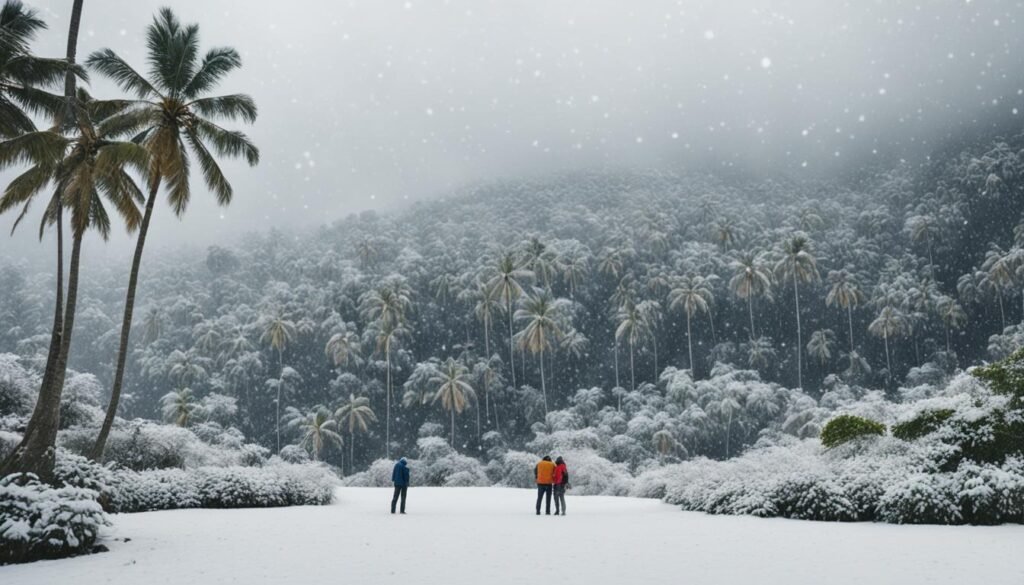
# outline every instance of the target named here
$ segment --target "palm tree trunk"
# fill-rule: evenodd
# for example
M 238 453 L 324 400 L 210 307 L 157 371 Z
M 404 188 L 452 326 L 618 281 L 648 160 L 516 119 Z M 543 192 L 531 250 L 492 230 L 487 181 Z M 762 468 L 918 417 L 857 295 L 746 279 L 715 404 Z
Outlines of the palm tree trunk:
M 618 362 L 618 350 L 617 337 L 614 344 L 614 359 L 615 381 L 615 386 L 620 388 L 620 380 Z
M 892 378 L 891 364 L 890 359 L 888 342 L 888 338 L 887 334 L 883 336 L 884 341 L 886 358 L 887 368 L 887 375 L 888 385 L 891 386 Z
M 754 322 L 752 308 L 752 294 L 748 294 L 748 309 L 750 321 L 750 338 L 752 341 L 755 337 L 754 328 Z
M 354 430 L 350 430 L 350 446 L 349 469 L 349 473 L 350 475 L 354 473 Z
M 489 318 L 484 320 L 485 345 L 486 358 L 490 360 L 489 339 L 489 335 L 490 327 Z
M 634 344 L 631 338 L 630 343 L 630 361 L 631 383 L 631 391 L 635 391 L 635 382 L 634 359 Z
M 546 388 L 544 366 L 544 351 L 542 346 L 540 350 L 540 370 L 542 386 L 542 391 L 544 399 L 545 414 L 547 417 L 548 411 L 548 401 L 547 397 Z
M 89 458 L 95 461 L 102 461 L 105 446 L 117 412 L 123 384 L 125 366 L 131 329 L 138 278 L 146 239 L 158 192 L 160 181 L 159 177 L 152 180 L 143 218 L 139 228 L 127 290 L 118 351 L 111 396 L 103 423 Z
M 1001 319 L 1001 327 L 1000 333 L 1005 330 L 1006 326 L 1005 321 L 1005 315 L 1003 301 L 1003 297 L 1001 291 L 997 289 L 997 294 L 999 303 Z
M 798 369 L 798 388 L 802 391 L 802 353 L 803 349 L 799 299 L 798 285 L 795 270 L 793 275 L 795 302 L 796 314 L 796 318 L 798 333 L 797 353 Z
M 63 250 L 63 224 L 62 220 L 63 208 L 59 201 L 56 207 L 57 218 L 56 222 L 57 236 L 57 271 L 55 308 L 49 348 L 40 393 L 46 388 L 51 386 L 55 373 L 63 337 L 64 317 L 64 273 Z
M 731 428 L 731 424 L 733 416 L 733 411 L 730 407 L 727 427 L 726 450 L 726 459 L 730 458 Z
M 849 329 L 850 349 L 851 355 L 854 350 L 852 315 L 852 305 L 847 304 L 848 321 Z
M 76 234 L 73 240 L 69 271 L 66 307 L 64 311 L 63 333 L 51 385 L 42 388 L 31 417 L 21 442 L 4 463 L 1 476 L 16 472 L 33 473 L 43 481 L 52 482 L 56 448 L 55 443 L 60 421 L 60 405 L 66 372 L 71 336 L 73 330 L 77 298 L 78 280 L 82 239 L 82 234 Z
M 691 318 L 689 312 L 687 312 L 687 339 L 688 345 L 689 363 L 691 375 L 691 378 L 695 378 L 695 377 L 692 348 L 691 325 Z
M 709 318 L 711 329 L 714 344 L 717 345 L 717 337 L 714 322 L 713 316 L 713 312 L 710 307 L 707 312 Z
M 658 377 L 658 347 L 656 337 L 653 331 L 651 337 L 653 346 L 654 354 L 654 376 L 653 378 L 656 383 Z
M 512 378 L 512 385 L 514 389 L 518 386 L 516 384 L 515 371 L 513 337 L 513 317 L 511 309 L 511 297 L 510 294 L 507 298 L 507 304 L 509 328 L 510 367 Z
M 277 453 L 279 454 L 281 450 L 280 437 L 280 414 L 281 398 L 282 394 L 281 390 L 284 383 L 283 376 L 283 358 L 281 349 L 279 349 L 279 377 L 277 387 L 276 414 L 276 431 Z
M 390 357 L 390 341 L 388 341 L 386 348 L 386 430 L 385 453 L 385 459 L 389 459 L 390 439 L 390 416 L 391 394 L 391 380 Z
M 454 405 L 450 410 L 451 432 L 451 446 L 454 450 L 455 436 L 455 410 Z

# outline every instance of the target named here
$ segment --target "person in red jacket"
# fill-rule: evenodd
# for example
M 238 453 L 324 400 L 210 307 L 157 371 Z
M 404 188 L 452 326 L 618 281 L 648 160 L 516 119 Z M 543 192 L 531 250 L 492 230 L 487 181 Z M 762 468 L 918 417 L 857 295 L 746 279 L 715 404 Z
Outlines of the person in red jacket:
M 555 468 L 553 476 L 553 486 L 555 505 L 555 515 L 566 516 L 566 509 L 565 492 L 570 487 L 567 467 L 562 457 L 558 456 L 555 462 Z

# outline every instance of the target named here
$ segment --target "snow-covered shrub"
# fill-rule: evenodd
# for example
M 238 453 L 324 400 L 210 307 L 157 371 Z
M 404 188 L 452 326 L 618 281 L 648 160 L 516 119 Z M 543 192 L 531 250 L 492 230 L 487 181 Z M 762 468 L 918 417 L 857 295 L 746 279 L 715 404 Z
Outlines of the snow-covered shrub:
M 7 431 L 0 430 L 0 461 L 3 461 L 20 443 L 22 439 L 22 435 Z
M 1005 469 L 989 464 L 976 464 L 972 462 L 963 462 L 953 476 L 964 521 L 973 524 L 998 524 L 1006 522 L 1024 522 L 1024 476 L 1011 469 Z
M 632 479 L 628 469 L 625 465 L 612 462 L 591 451 L 584 451 L 569 451 L 562 454 L 568 467 L 573 494 L 580 495 L 606 495 L 623 496 L 628 494 Z M 531 477 L 536 460 L 528 467 Z
M 445 441 L 439 437 L 422 437 L 417 442 L 419 457 L 416 461 L 416 468 L 411 468 L 417 475 L 416 484 L 431 486 L 456 485 L 488 485 L 489 481 L 483 466 L 479 460 L 460 454 Z M 450 484 L 449 479 L 457 473 L 459 477 L 452 481 L 464 483 L 458 484 Z
M 90 552 L 102 527 L 110 524 L 97 499 L 97 494 L 94 490 L 72 487 L 55 488 L 37 481 L 34 477 L 17 474 L 0 479 L 0 564 L 64 557 Z
M 310 456 L 308 451 L 304 448 L 298 445 L 286 445 L 280 450 L 279 457 L 284 461 L 290 463 L 304 463 L 310 461 Z
M 35 402 L 35 396 L 38 391 L 39 381 L 38 375 L 23 366 L 19 356 L 9 353 L 0 353 L 0 413 L 27 416 L 31 411 Z
M 881 423 L 854 415 L 840 415 L 830 420 L 821 431 L 821 442 L 826 447 L 834 447 L 855 439 L 876 435 L 884 435 L 886 431 L 885 425 Z
M 496 485 L 519 488 L 529 488 L 535 486 L 534 468 L 540 459 L 534 454 L 518 451 L 507 451 L 498 459 L 492 460 L 488 466 L 488 475 Z
M 943 473 L 937 474 L 917 473 L 889 487 L 879 500 L 878 507 L 878 518 L 886 522 L 904 524 L 959 524 L 963 522 L 963 518 L 958 501 L 958 495 L 951 474 Z
M 377 459 L 366 470 L 346 477 L 343 481 L 344 485 L 352 487 L 387 487 L 392 485 L 392 476 L 393 468 L 396 462 L 388 459 Z M 409 460 L 410 472 L 410 480 L 414 486 L 420 484 L 416 462 Z
M 914 440 L 934 432 L 939 429 L 942 425 L 954 415 L 953 409 L 943 408 L 944 409 L 929 410 L 923 411 L 914 417 L 908 420 L 893 426 L 892 431 L 893 436 L 907 441 Z
M 826 521 L 852 521 L 858 519 L 857 509 L 848 496 L 843 486 L 831 477 L 812 474 L 795 474 L 786 478 L 776 486 L 772 496 L 774 507 L 778 514 L 787 518 Z

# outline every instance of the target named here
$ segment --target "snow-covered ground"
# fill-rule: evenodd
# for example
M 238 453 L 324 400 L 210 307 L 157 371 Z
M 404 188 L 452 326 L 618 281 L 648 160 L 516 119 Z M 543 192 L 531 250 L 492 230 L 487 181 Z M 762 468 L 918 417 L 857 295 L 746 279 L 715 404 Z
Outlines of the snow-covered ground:
M 334 506 L 243 510 L 187 510 L 118 515 L 105 541 L 111 552 L 64 560 L 0 567 L 0 582 L 11 585 L 186 584 L 203 585 L 229 583 L 251 585 L 295 583 L 488 585 L 549 583 L 556 584 L 788 584 L 1014 584 L 1024 584 L 1024 566 L 1019 555 L 1024 526 L 980 527 L 899 526 L 875 524 L 836 524 L 685 513 L 658 501 L 607 497 L 568 497 L 568 517 L 538 517 L 533 514 L 533 491 L 491 488 L 410 488 L 408 516 L 389 515 L 390 489 L 343 488 Z

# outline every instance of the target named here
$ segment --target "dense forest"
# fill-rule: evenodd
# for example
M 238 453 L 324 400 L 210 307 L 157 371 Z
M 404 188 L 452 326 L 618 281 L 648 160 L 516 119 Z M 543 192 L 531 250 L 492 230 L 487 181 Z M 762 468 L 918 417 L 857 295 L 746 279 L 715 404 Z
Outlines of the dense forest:
M 938 150 L 921 165 L 902 161 L 824 183 L 735 172 L 590 172 L 526 181 L 478 185 L 395 213 L 364 212 L 304 233 L 262 229 L 199 253 L 158 250 L 143 264 L 120 414 L 124 419 L 161 417 L 183 427 L 211 418 L 239 428 L 247 438 L 275 451 L 300 441 L 313 456 L 354 471 L 383 456 L 407 453 L 421 434 L 441 434 L 460 452 L 479 457 L 492 444 L 523 445 L 545 428 L 546 414 L 587 403 L 623 411 L 664 389 L 680 374 L 719 385 L 715 399 L 697 406 L 702 417 L 729 422 L 696 441 L 695 422 L 667 427 L 656 423 L 633 438 L 636 448 L 652 456 L 658 451 L 723 458 L 736 453 L 779 417 L 785 420 L 838 384 L 886 390 L 947 379 L 960 368 L 1009 355 L 1024 337 L 1024 201 L 1021 197 L 1024 136 L 1008 128 L 1005 136 L 990 136 Z M 126 266 L 85 266 L 70 368 L 95 377 L 78 396 L 98 408 L 106 404 L 118 342 Z M 15 354 L 23 369 L 41 368 L 47 357 L 53 274 L 9 260 L 0 271 L 0 351 Z M 757 377 L 762 399 L 747 385 L 736 397 L 727 380 L 741 370 Z M 31 400 L 4 406 L 4 412 L 27 413 Z M 794 434 L 817 435 L 818 426 Z

